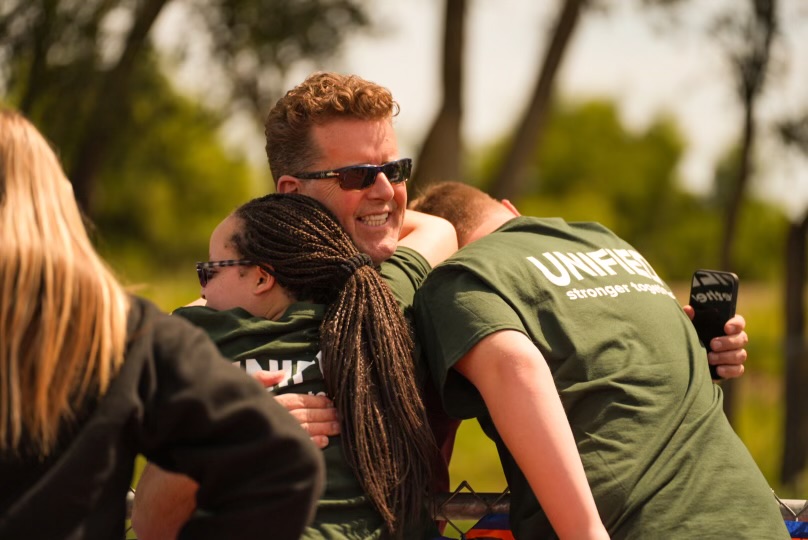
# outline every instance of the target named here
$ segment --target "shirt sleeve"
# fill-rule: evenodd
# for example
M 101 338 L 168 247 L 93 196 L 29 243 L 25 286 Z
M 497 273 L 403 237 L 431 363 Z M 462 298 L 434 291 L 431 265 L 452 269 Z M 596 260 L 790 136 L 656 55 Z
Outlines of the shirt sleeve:
M 414 299 L 415 292 L 420 286 L 431 269 L 430 265 L 420 253 L 408 247 L 399 247 L 394 253 L 392 257 L 383 263 L 380 268 L 380 273 L 390 287 L 394 295 L 405 314 L 409 316 Z
M 443 402 L 444 409 L 452 416 L 463 419 L 485 415 L 487 410 L 478 390 L 464 377 L 452 368 L 471 348 L 488 335 L 503 330 L 515 330 L 527 335 L 525 328 L 515 311 L 505 299 L 470 272 L 438 267 L 430 276 L 416 294 L 414 308 L 416 335 L 422 352 Z

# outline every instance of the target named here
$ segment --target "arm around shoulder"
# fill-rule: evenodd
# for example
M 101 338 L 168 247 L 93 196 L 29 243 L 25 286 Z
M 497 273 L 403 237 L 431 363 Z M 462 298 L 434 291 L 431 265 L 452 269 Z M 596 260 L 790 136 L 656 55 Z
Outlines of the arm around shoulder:
M 456 231 L 450 222 L 442 218 L 408 209 L 405 213 L 405 217 L 399 240 L 399 246 L 409 247 L 420 253 L 433 267 L 452 255 L 458 248 Z

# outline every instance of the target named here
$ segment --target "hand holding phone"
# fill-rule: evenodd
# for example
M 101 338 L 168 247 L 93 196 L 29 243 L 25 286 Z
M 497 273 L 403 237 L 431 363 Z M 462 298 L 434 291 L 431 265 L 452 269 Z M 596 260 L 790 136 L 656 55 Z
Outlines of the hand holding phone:
M 709 353 L 711 350 L 710 343 L 713 338 L 725 335 L 724 328 L 725 323 L 735 315 L 739 282 L 738 277 L 734 273 L 714 270 L 701 269 L 696 271 L 693 275 L 689 302 L 695 313 L 693 322 L 700 340 Z M 713 381 L 721 378 L 717 373 L 715 366 L 710 364 L 709 368 Z

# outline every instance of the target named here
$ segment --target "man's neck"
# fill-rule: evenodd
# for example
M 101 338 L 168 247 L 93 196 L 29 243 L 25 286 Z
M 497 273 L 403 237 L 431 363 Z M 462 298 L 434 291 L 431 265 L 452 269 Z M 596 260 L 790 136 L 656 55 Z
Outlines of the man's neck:
M 461 247 L 481 238 L 495 231 L 504 224 L 517 216 L 503 206 L 499 208 L 491 211 L 484 217 L 478 227 L 468 234 L 465 239 L 460 239 Z

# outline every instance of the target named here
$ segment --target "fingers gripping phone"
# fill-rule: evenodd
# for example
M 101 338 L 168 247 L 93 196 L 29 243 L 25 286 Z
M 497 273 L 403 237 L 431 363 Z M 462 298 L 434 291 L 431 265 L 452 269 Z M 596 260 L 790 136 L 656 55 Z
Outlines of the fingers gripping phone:
M 695 312 L 693 322 L 700 340 L 709 353 L 711 351 L 710 343 L 713 338 L 725 335 L 724 328 L 725 323 L 735 315 L 739 280 L 734 273 L 714 270 L 700 269 L 693 274 L 689 303 Z M 720 379 L 715 366 L 708 366 L 713 380 Z

